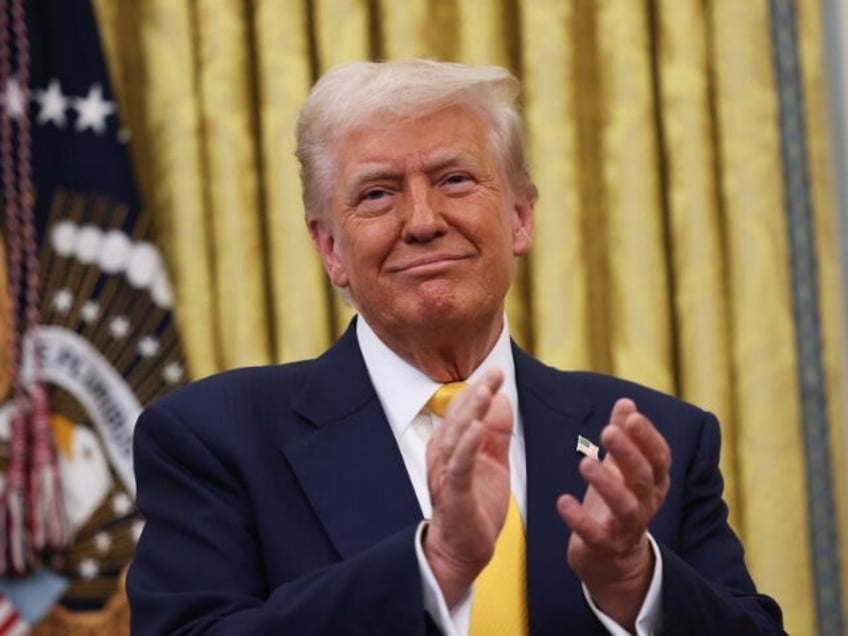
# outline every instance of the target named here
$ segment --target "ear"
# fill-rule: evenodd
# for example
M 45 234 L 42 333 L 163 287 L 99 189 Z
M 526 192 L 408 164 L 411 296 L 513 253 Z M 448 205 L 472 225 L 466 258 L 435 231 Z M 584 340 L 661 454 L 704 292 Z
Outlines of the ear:
M 534 233 L 534 200 L 530 197 L 521 197 L 515 201 L 513 211 L 514 215 L 513 220 L 514 225 L 513 232 L 513 256 L 522 256 L 528 252 L 532 244 Z
M 308 221 L 308 227 L 311 238 L 318 252 L 327 273 L 334 286 L 342 288 L 349 286 L 349 280 L 344 263 L 341 257 L 338 245 L 331 229 L 323 219 L 313 218 Z

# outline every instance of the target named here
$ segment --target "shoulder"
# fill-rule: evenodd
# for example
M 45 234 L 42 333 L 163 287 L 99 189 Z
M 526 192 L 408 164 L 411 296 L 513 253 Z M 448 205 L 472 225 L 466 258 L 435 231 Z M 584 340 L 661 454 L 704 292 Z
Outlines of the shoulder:
M 655 411 L 659 411 L 687 416 L 703 417 L 705 413 L 701 408 L 677 397 L 648 386 L 632 381 L 600 373 L 584 371 L 563 372 L 567 382 L 573 383 L 578 390 L 589 399 L 596 401 L 609 402 L 611 406 L 618 398 L 625 397 L 632 399 L 643 412 L 647 413 Z
M 705 435 L 714 440 L 718 444 L 720 433 L 719 426 L 715 416 L 702 408 L 677 397 L 638 383 L 599 373 L 581 371 L 566 373 L 567 381 L 571 382 L 577 387 L 577 391 L 593 404 L 601 416 L 608 417 L 616 400 L 626 398 L 633 400 L 640 412 L 644 414 L 663 435 L 672 447 L 681 446 L 694 452 Z
M 313 427 L 309 417 L 315 417 L 316 411 L 328 403 L 335 404 L 343 393 L 338 387 L 338 377 L 361 377 L 356 389 L 365 394 L 369 385 L 353 330 L 349 329 L 336 343 L 317 358 L 276 365 L 248 367 L 227 371 L 198 380 L 173 391 L 147 407 L 139 418 L 135 433 L 150 433 L 167 429 L 182 430 L 210 443 L 219 443 L 224 449 L 233 444 L 246 445 L 250 439 L 256 443 L 278 443 L 298 437 Z M 341 387 L 349 387 L 355 383 L 345 382 Z
M 638 408 L 652 423 L 668 444 L 674 459 L 672 463 L 672 483 L 687 484 L 687 475 L 696 467 L 705 467 L 709 474 L 718 468 L 721 444 L 721 430 L 719 422 L 712 413 L 679 398 L 635 382 L 599 373 L 583 371 L 561 371 L 546 366 L 542 373 L 550 378 L 551 383 L 546 390 L 548 397 L 543 399 L 559 400 L 560 408 L 568 408 L 583 415 L 579 417 L 589 431 L 596 431 L 597 436 L 608 422 L 614 403 L 621 398 L 628 398 L 634 401 Z M 524 390 L 535 390 L 528 387 Z
M 630 398 L 643 410 L 670 410 L 681 414 L 694 415 L 703 415 L 704 411 L 694 405 L 674 396 L 651 387 L 618 377 L 596 372 L 586 371 L 561 370 L 546 364 L 517 347 L 513 347 L 517 381 L 531 391 L 536 390 L 558 398 L 564 396 L 570 400 L 588 402 L 596 406 L 611 406 L 618 399 L 624 397 Z
M 341 374 L 351 373 L 361 358 L 353 329 L 349 328 L 343 336 L 317 358 L 281 364 L 240 368 L 226 371 L 200 379 L 171 392 L 147 408 L 166 410 L 179 417 L 208 420 L 216 420 L 236 410 L 236 416 L 243 419 L 249 418 L 266 419 L 277 417 L 302 397 L 310 384 L 333 381 Z
M 225 446 L 243 439 L 278 435 L 273 430 L 296 420 L 292 405 L 315 361 L 303 361 L 293 363 L 260 367 L 250 367 L 231 370 L 197 380 L 174 390 L 145 408 L 136 424 L 136 442 L 148 436 L 178 435 L 181 430 L 212 445 Z
M 294 363 L 256 367 L 248 367 L 230 370 L 196 380 L 169 393 L 151 405 L 152 408 L 163 409 L 178 414 L 189 412 L 196 414 L 219 414 L 235 406 L 242 408 L 246 405 L 261 403 L 267 403 L 269 399 L 276 401 L 285 401 L 297 393 L 314 361 L 301 361 Z
M 704 427 L 715 428 L 717 423 L 713 415 L 701 408 L 682 399 L 636 382 L 600 373 L 587 371 L 564 371 L 549 366 L 520 351 L 515 355 L 516 379 L 523 391 L 532 392 L 539 399 L 560 408 L 580 413 L 590 413 L 591 418 L 606 421 L 615 402 L 621 398 L 628 398 L 634 401 L 639 409 L 671 440 L 694 437 L 699 438 L 704 432 Z

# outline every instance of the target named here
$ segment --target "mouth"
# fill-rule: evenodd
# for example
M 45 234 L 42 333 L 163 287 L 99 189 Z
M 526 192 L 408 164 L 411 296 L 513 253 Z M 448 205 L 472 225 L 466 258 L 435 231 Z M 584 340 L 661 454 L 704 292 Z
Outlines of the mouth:
M 438 273 L 444 270 L 449 269 L 458 263 L 467 259 L 464 255 L 454 255 L 436 254 L 415 259 L 390 268 L 391 273 L 406 273 L 423 275 L 428 274 Z

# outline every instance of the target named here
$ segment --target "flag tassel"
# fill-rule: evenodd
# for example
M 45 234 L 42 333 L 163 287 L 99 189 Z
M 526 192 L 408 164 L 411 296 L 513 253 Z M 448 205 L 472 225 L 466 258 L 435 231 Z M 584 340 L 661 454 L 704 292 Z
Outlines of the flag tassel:
M 24 574 L 33 564 L 32 554 L 28 543 L 25 522 L 25 504 L 23 492 L 7 492 L 5 509 L 7 525 L 7 574 Z
M 37 384 L 32 387 L 31 396 L 31 428 L 33 435 L 32 463 L 29 476 L 29 497 L 30 525 L 33 546 L 37 553 L 59 550 L 67 546 L 67 526 L 63 503 L 60 478 L 55 449 L 50 429 L 47 396 L 43 386 Z

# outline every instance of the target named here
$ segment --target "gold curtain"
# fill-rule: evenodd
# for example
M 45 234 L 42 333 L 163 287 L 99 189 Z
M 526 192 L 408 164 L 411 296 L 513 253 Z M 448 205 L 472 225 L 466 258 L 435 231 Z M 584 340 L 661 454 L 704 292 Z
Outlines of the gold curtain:
M 760 588 L 780 600 L 789 633 L 815 634 L 815 595 L 808 531 L 808 503 L 783 188 L 777 94 L 768 0 L 698 0 L 566 0 L 404 0 L 251 0 L 139 0 L 130 4 L 94 0 L 121 110 L 132 134 L 131 148 L 142 192 L 173 274 L 178 318 L 194 378 L 229 367 L 290 360 L 319 354 L 345 326 L 350 313 L 329 289 L 303 226 L 293 136 L 295 116 L 313 80 L 332 64 L 351 59 L 422 56 L 507 66 L 521 77 L 531 163 L 540 192 L 535 250 L 521 267 L 507 307 L 515 337 L 543 360 L 564 368 L 587 368 L 617 374 L 679 395 L 719 414 L 724 431 L 722 463 L 733 524 L 746 543 L 748 564 Z M 839 330 L 833 205 L 829 199 L 820 8 L 817 0 L 797 0 L 797 10 L 818 263 L 818 281 L 839 522 L 848 531 L 840 449 Z M 842 531 L 842 564 L 848 560 Z

